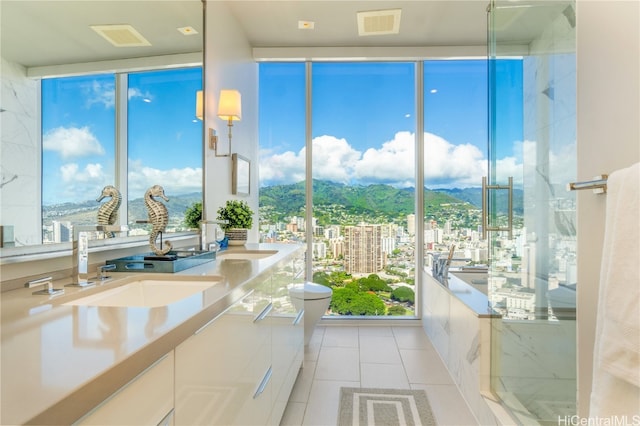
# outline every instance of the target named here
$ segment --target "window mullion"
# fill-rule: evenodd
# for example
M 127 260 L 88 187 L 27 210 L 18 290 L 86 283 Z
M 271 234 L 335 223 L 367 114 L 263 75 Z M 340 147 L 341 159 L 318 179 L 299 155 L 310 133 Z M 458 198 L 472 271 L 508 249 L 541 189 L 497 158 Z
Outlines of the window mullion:
M 118 219 L 118 224 L 125 226 L 128 222 L 128 127 L 127 123 L 128 91 L 128 74 L 124 73 L 118 73 L 115 77 L 115 115 L 115 140 L 115 185 L 121 192 L 123 199 L 127 201 L 122 203 L 120 207 Z

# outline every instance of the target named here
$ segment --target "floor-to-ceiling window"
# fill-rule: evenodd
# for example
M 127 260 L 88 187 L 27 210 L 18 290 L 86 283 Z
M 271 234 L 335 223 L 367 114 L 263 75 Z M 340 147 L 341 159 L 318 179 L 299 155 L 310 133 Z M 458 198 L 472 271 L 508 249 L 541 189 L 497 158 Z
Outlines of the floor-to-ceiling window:
M 43 79 L 41 84 L 42 124 L 42 224 L 44 243 L 57 243 L 71 240 L 72 224 L 81 223 L 96 223 L 96 214 L 100 204 L 95 201 L 105 185 L 114 185 L 116 171 L 115 166 L 116 131 L 115 118 L 115 74 L 103 74 L 74 77 Z
M 425 209 L 424 224 L 424 264 L 440 282 L 446 283 L 450 272 L 483 293 L 487 294 L 487 270 L 488 250 L 486 238 L 483 238 L 481 226 L 481 201 L 482 179 L 488 173 L 487 130 L 487 62 L 485 58 L 460 60 L 432 60 L 424 61 L 424 190 Z M 504 136 L 514 141 L 521 139 L 522 120 L 512 120 L 511 133 Z M 517 111 L 510 112 L 517 116 Z
M 134 73 L 128 74 L 127 95 L 128 103 L 127 107 L 128 189 L 128 222 L 132 228 L 137 220 L 146 219 L 148 215 L 143 200 L 147 189 L 154 185 L 161 185 L 169 200 L 166 204 L 170 216 L 167 231 L 183 229 L 184 212 L 194 203 L 202 201 L 202 122 L 195 117 L 196 111 L 195 106 L 196 92 L 201 89 L 202 75 L 201 67 L 176 70 Z M 142 226 L 140 230 L 147 232 L 149 226 Z
M 171 217 L 167 231 L 182 230 L 185 210 L 193 203 L 202 199 L 202 125 L 195 115 L 196 90 L 201 89 L 202 69 L 198 67 L 124 74 L 99 74 L 42 80 L 42 137 L 43 141 L 42 174 L 43 242 L 48 243 L 70 241 L 73 224 L 98 224 L 97 213 L 102 203 L 110 201 L 112 196 L 96 202 L 105 187 L 111 185 L 120 191 L 128 216 L 121 218 L 121 224 L 128 224 L 131 230 L 130 234 L 147 233 L 149 226 L 135 223 L 148 217 L 143 200 L 144 192 L 152 185 L 162 185 L 170 201 L 166 203 Z
M 313 281 L 332 287 L 334 292 L 329 315 L 414 316 L 415 277 L 414 213 L 415 209 L 415 64 L 394 62 L 364 63 L 266 63 L 260 65 L 260 216 L 262 241 L 302 240 L 305 235 L 313 235 L 309 259 L 312 263 Z M 307 219 L 306 180 L 313 179 L 312 221 Z M 306 167 L 307 148 L 312 152 L 311 170 Z M 310 88 L 311 108 L 306 109 L 306 88 Z M 308 66 L 311 70 L 308 79 L 304 74 Z M 307 134 L 307 122 L 312 130 Z
M 431 270 L 450 256 L 460 278 L 487 294 L 487 243 L 481 232 L 481 182 L 488 172 L 487 125 L 487 60 L 481 59 L 444 59 L 415 62 L 355 62 L 265 63 L 260 65 L 260 187 L 262 241 L 301 240 L 305 234 L 312 236 L 308 258 L 312 265 L 312 281 L 332 287 L 333 297 L 329 315 L 413 316 L 417 291 L 415 271 L 418 239 L 424 241 L 424 266 Z M 423 124 L 424 176 L 416 176 L 415 164 L 417 124 Z M 504 138 L 521 141 L 522 119 L 513 121 Z M 308 224 L 305 197 L 306 179 L 312 179 L 312 215 Z M 416 218 L 416 188 L 423 186 L 424 217 Z M 423 115 L 416 117 L 417 78 L 422 80 Z M 512 67 L 521 67 L 521 61 L 501 61 L 505 75 L 512 75 Z M 307 150 L 311 150 L 311 162 L 305 163 Z M 512 159 L 505 157 L 501 164 L 508 165 Z M 505 79 L 505 85 L 522 85 Z M 417 238 L 418 229 L 423 231 L 422 239 Z M 423 74 L 416 77 L 416 70 L 421 68 Z
M 313 280 L 334 288 L 330 315 L 413 315 L 415 295 L 415 247 L 410 220 L 415 210 L 415 64 L 395 62 L 365 62 L 361 63 L 314 63 L 312 75 L 312 111 L 313 245 Z

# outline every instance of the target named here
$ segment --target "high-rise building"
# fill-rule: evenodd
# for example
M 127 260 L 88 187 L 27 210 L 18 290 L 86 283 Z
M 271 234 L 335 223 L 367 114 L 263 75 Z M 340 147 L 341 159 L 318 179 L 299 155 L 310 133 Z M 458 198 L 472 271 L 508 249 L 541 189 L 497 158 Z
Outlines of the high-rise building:
M 363 273 L 367 274 L 376 273 L 383 269 L 384 265 L 384 256 L 382 248 L 381 225 L 370 225 L 362 224 L 357 226 L 349 226 L 345 227 L 345 249 L 344 264 L 346 273 Z
M 332 239 L 331 242 L 331 249 L 333 254 L 333 258 L 337 260 L 340 256 L 344 256 L 344 240 L 341 236 L 340 238 Z
M 410 236 L 411 235 L 415 235 L 415 214 L 410 214 L 408 215 L 407 216 L 407 230 Z
M 327 256 L 327 247 L 325 243 L 323 242 L 314 242 L 312 246 L 313 254 L 313 258 L 316 259 L 325 259 Z
M 385 237 L 381 238 L 382 251 L 387 254 L 391 254 L 396 248 L 396 238 L 392 237 Z
M 72 237 L 72 226 L 71 222 L 65 221 L 54 221 L 52 222 L 53 226 L 53 241 L 56 243 L 67 242 L 72 240 L 71 235 Z

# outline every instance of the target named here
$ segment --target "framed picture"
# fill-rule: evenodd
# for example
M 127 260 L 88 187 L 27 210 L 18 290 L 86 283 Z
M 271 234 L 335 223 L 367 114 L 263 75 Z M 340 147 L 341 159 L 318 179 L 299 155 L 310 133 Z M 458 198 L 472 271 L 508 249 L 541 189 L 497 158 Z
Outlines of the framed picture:
M 237 195 L 250 195 L 250 161 L 249 159 L 238 154 L 234 153 L 232 156 L 232 194 Z

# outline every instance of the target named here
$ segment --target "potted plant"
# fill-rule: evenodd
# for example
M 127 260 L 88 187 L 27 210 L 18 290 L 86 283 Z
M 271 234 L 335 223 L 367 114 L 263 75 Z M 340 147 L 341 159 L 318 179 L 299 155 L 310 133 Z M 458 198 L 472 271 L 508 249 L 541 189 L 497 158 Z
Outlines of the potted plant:
M 246 243 L 248 230 L 252 227 L 253 217 L 254 213 L 246 201 L 238 200 L 227 200 L 225 206 L 220 207 L 217 212 L 217 220 L 224 222 L 221 226 L 229 240 L 229 245 L 242 245 Z
M 183 222 L 184 226 L 189 229 L 200 229 L 200 223 L 202 219 L 202 202 L 198 201 L 189 206 L 185 211 L 185 214 Z

